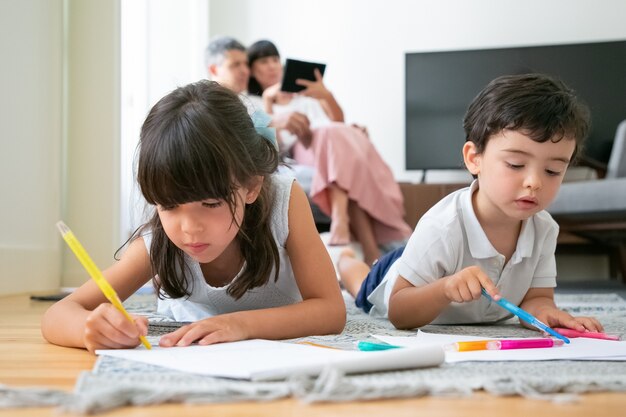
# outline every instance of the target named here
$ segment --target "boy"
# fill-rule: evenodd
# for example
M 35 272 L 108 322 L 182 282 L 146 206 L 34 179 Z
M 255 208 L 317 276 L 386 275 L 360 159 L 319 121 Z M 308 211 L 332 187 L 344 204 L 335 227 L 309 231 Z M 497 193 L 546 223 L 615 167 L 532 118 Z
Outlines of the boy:
M 495 299 L 503 297 L 534 315 L 549 326 L 597 331 L 603 328 L 595 318 L 574 317 L 558 309 L 553 300 L 553 289 L 556 285 L 555 251 L 558 226 L 545 210 L 555 197 L 569 163 L 573 160 L 589 130 L 589 116 L 586 108 L 563 83 L 540 73 L 499 77 L 488 84 L 471 103 L 464 119 L 466 138 L 462 151 L 465 165 L 475 179 L 471 186 L 448 195 L 426 213 L 419 222 L 406 247 L 389 254 L 368 272 L 369 268 L 355 259 L 350 251 L 343 252 L 338 264 L 342 283 L 356 299 L 357 305 L 377 317 L 388 317 L 397 328 L 416 328 L 430 323 L 439 324 L 494 322 L 510 317 L 507 311 L 481 296 L 481 286 Z

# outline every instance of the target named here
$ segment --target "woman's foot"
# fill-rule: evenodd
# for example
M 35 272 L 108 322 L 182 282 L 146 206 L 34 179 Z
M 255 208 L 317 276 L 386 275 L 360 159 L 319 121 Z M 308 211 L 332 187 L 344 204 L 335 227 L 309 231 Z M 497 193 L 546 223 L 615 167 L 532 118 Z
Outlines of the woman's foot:
M 350 236 L 349 223 L 344 221 L 334 220 L 333 218 L 330 228 L 330 232 L 329 245 L 335 246 L 339 246 L 348 245 L 350 242 Z

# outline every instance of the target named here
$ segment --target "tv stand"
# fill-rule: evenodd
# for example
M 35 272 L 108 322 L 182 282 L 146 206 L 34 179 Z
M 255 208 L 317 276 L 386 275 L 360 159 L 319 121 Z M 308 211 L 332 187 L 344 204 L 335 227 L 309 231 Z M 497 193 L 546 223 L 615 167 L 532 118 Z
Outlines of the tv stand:
M 422 182 L 418 183 L 400 182 L 399 185 L 403 195 L 405 212 L 405 221 L 414 229 L 417 223 L 424 213 L 444 197 L 452 192 L 462 188 L 467 187 L 470 183 L 424 183 L 425 174 L 422 178 Z

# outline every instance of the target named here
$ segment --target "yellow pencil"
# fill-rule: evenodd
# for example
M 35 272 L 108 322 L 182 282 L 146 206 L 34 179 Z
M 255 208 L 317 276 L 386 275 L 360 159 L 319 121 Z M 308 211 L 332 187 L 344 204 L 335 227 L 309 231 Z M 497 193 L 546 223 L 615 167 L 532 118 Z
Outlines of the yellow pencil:
M 131 322 L 134 323 L 133 319 L 125 309 L 116 292 L 106 280 L 100 271 L 81 244 L 69 228 L 60 220 L 56 225 L 65 241 L 91 277 L 96 283 L 105 296 L 111 303 L 115 307 Z M 147 349 L 151 349 L 151 345 L 145 337 L 140 335 L 139 337 L 142 343 Z

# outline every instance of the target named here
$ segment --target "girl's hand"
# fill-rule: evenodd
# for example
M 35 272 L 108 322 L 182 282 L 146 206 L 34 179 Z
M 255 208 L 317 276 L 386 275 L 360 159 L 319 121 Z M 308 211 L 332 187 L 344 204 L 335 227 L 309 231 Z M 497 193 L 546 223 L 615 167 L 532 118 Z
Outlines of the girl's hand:
M 582 332 L 586 330 L 596 332 L 603 332 L 603 327 L 599 321 L 592 317 L 574 317 L 564 311 L 554 308 L 549 309 L 544 309 L 536 315 L 537 319 L 548 325 L 550 327 L 559 327 L 568 328 Z
M 483 287 L 495 301 L 500 298 L 499 292 L 489 277 L 477 266 L 472 266 L 464 269 L 451 276 L 445 277 L 444 290 L 444 294 L 447 299 L 452 302 L 469 302 L 481 298 L 481 287 Z
M 195 342 L 201 345 L 207 345 L 216 343 L 237 341 L 247 339 L 247 333 L 240 322 L 236 319 L 236 315 L 224 315 L 213 317 L 198 321 L 182 327 L 175 331 L 162 336 L 158 344 L 163 347 L 182 346 L 188 346 Z
M 316 81 L 313 81 L 305 79 L 297 79 L 295 84 L 306 87 L 300 93 L 300 94 L 320 100 L 326 99 L 331 95 L 330 91 L 326 88 L 323 82 L 323 78 L 319 70 L 316 67 L 314 70 L 314 74 Z
M 85 346 L 92 354 L 98 349 L 132 348 L 138 346 L 140 343 L 139 335 L 147 336 L 148 322 L 146 317 L 137 316 L 133 316 L 135 322 L 131 323 L 124 315 L 111 304 L 104 303 L 99 305 L 96 309 L 89 313 L 86 319 L 83 340 Z

